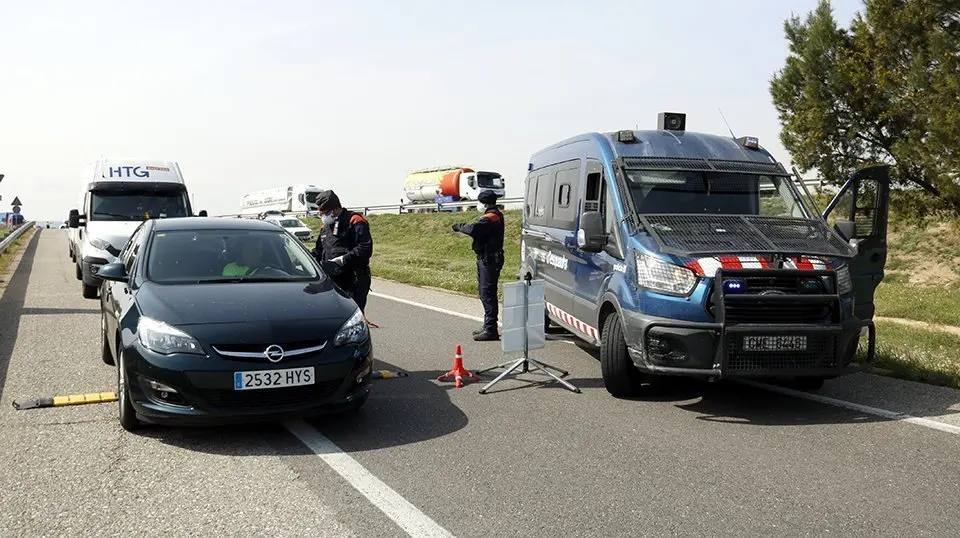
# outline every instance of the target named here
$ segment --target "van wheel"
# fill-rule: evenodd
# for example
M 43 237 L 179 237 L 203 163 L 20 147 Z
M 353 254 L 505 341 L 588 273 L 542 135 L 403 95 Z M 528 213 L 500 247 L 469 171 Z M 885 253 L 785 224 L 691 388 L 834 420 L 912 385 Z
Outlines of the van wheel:
M 610 394 L 616 397 L 622 397 L 635 395 L 639 389 L 645 376 L 635 366 L 629 356 L 627 349 L 619 314 L 615 312 L 607 316 L 604 322 L 600 350 L 601 371 L 605 387 Z
M 106 332 L 106 326 L 105 313 L 101 310 L 101 349 L 103 362 L 108 365 L 114 365 L 115 362 Z
M 87 299 L 93 299 L 97 298 L 98 294 L 98 286 L 89 286 L 82 282 L 82 296 Z

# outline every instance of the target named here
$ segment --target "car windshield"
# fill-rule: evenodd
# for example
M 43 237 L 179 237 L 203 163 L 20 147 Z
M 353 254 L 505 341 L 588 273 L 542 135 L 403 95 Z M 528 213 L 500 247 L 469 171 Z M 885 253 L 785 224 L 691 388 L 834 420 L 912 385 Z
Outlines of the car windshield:
M 503 188 L 503 181 L 500 174 L 483 172 L 477 172 L 477 183 L 479 188 L 491 188 L 498 189 Z
M 185 196 L 181 192 L 160 193 L 153 191 L 143 191 L 126 190 L 122 191 L 91 191 L 91 220 L 104 221 L 120 221 L 141 220 L 149 218 L 171 218 L 188 216 Z
M 299 228 L 304 226 L 296 219 L 284 219 L 279 221 L 280 225 L 285 228 Z
M 326 278 L 317 270 L 309 253 L 296 239 L 281 231 L 251 230 L 175 230 L 155 233 L 147 258 L 147 279 L 159 283 L 212 283 L 216 282 L 311 281 Z
M 791 186 L 789 177 L 718 172 L 664 171 L 628 170 L 625 176 L 638 214 L 700 214 L 745 215 L 797 218 L 809 218 L 803 201 Z

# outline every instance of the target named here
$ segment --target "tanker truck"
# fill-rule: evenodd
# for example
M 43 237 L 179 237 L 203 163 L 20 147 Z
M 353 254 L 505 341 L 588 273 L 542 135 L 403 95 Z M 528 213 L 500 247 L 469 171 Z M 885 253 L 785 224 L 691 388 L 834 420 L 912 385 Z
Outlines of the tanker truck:
M 449 166 L 414 171 L 409 174 L 404 185 L 405 196 L 411 205 L 423 205 L 423 208 L 406 206 L 409 212 L 428 212 L 437 210 L 437 204 L 466 201 L 475 201 L 482 190 L 492 190 L 501 198 L 505 193 L 505 182 L 500 173 L 485 171 L 477 171 L 469 167 L 455 166 Z M 447 210 L 468 209 L 466 208 L 451 208 Z M 477 205 L 468 207 L 477 210 Z

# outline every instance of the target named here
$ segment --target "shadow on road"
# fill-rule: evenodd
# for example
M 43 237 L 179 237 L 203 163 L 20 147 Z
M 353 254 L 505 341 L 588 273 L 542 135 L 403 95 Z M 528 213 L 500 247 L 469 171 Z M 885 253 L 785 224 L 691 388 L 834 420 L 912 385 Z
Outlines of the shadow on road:
M 306 421 L 327 436 L 345 451 L 356 452 L 407 445 L 444 436 L 464 428 L 468 422 L 466 415 L 451 402 L 445 388 L 430 382 L 444 372 L 422 371 L 408 371 L 408 377 L 374 380 L 372 396 L 357 413 L 310 418 Z M 283 441 L 285 429 L 279 422 L 258 424 L 204 428 L 178 428 L 150 425 L 139 435 L 189 450 L 234 456 L 245 456 L 269 454 L 292 455 L 312 453 L 302 444 Z M 401 370 L 390 364 L 377 360 L 375 368 L 379 370 Z M 268 443 L 258 443 L 256 439 L 269 439 Z
M 39 239 L 42 232 L 38 230 L 34 232 L 23 252 L 22 259 L 0 297 L 0 396 L 2 396 L 10 362 L 16 343 L 26 295 L 29 283 L 30 274 L 38 246 Z

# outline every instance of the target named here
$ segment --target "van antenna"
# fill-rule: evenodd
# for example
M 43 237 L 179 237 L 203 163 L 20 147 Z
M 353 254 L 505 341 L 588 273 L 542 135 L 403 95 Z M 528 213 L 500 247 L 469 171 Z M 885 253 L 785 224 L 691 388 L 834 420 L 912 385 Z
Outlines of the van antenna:
M 726 119 L 719 107 L 718 106 L 718 110 L 723 120 L 727 127 L 730 132 L 731 136 L 736 141 L 736 137 L 732 130 L 732 129 Z

